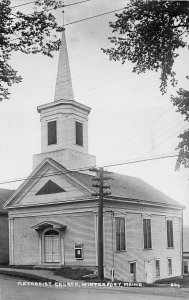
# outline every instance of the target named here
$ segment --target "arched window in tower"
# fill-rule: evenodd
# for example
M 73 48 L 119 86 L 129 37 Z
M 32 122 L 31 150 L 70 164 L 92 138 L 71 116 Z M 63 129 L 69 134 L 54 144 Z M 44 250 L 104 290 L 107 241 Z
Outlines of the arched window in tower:
M 57 122 L 55 121 L 51 121 L 47 123 L 48 139 L 48 145 L 52 145 L 57 143 Z

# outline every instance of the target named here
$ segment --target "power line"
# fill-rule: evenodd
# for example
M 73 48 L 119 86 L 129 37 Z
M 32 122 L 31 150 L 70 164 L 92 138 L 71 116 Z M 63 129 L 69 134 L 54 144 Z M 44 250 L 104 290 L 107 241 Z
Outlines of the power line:
M 156 147 L 156 148 L 160 146 L 162 144 L 166 142 L 171 138 L 175 136 L 175 134 L 178 134 L 181 130 L 189 128 L 187 127 L 189 126 L 185 124 L 184 126 L 183 126 L 178 130 L 172 134 L 167 138 L 163 141 L 159 143 Z M 176 125 L 178 126 L 180 124 L 184 122 L 182 121 L 180 122 L 178 122 L 180 123 Z
M 117 10 L 116 10 L 108 12 L 94 16 L 87 18 L 72 22 L 65 24 L 65 26 L 79 22 L 87 20 L 101 16 L 114 12 L 120 10 L 121 10 L 123 9 L 119 9 Z M 79 3 L 90 1 L 88 0 L 87 1 L 83 1 Z M 75 3 L 71 4 L 69 5 L 75 5 L 73 4 Z
M 56 9 L 63 8 L 79 4 L 90 1 L 92 0 L 83 0 L 85 1 L 81 1 L 76 3 L 72 3 L 67 5 L 68 4 L 64 5 L 64 3 L 62 6 L 55 8 L 46 9 L 45 12 L 51 11 Z M 19 19 L 20 21 L 20 18 L 16 15 L 12 13 L 11 13 L 15 18 L 12 19 Z M 28 16 L 32 16 L 32 14 L 28 14 L 30 15 L 26 15 Z M 43 11 L 40 11 L 37 13 L 41 13 Z
M 128 145 L 128 143 L 129 143 L 136 138 L 139 134 L 144 132 L 147 128 L 148 130 L 150 125 L 151 125 L 160 119 L 173 108 L 171 107 L 165 111 L 161 114 L 155 119 L 153 120 L 143 128 L 140 130 L 129 139 L 126 141 Z M 117 152 L 117 149 L 115 150 L 110 154 L 111 156 L 114 155 L 115 152 Z M 123 144 L 119 145 L 119 150 L 125 143 L 126 142 L 122 143 Z
M 63 7 L 68 7 L 74 5 L 75 5 L 86 2 L 90 1 L 92 0 L 84 0 L 86 1 L 82 1 L 69 4 L 63 5 Z
M 68 23 L 64 24 L 64 27 L 67 26 L 81 22 L 96 18 L 102 16 L 113 13 L 119 11 L 123 10 L 125 7 L 122 7 L 122 8 L 110 11 L 100 14 L 89 17 L 82 19 L 78 20 Z M 19 39 L 20 38 L 16 38 L 14 39 L 9 40 L 12 41 Z M 86 0 L 89 1 L 91 0 Z M 85 2 L 84 0 L 83 2 Z M 53 10 L 52 8 L 51 10 Z
M 37 2 L 35 1 L 30 1 L 32 2 L 28 2 L 18 5 L 9 7 L 12 8 L 10 9 L 19 7 L 23 6 Z
M 161 114 L 155 119 L 153 120 L 147 125 L 140 130 L 138 132 L 125 142 L 121 143 L 121 145 L 119 145 L 119 149 L 123 148 L 123 146 L 127 143 L 128 146 L 128 143 L 130 147 L 130 144 L 129 143 L 134 140 L 139 134 L 144 132 L 145 131 L 147 130 L 145 129 L 149 129 L 149 126 L 156 122 L 156 121 L 160 119 L 166 114 L 170 111 L 174 109 L 176 107 L 172 106 L 169 108 Z M 111 158 L 117 150 L 115 150 L 111 152 L 110 154 Z M 161 128 L 158 132 L 158 137 L 161 134 L 162 137 Z M 172 129 L 174 126 L 174 125 L 170 128 L 168 129 Z M 162 127 L 163 131 L 165 131 L 165 128 L 163 128 Z M 138 150 L 141 148 L 139 147 L 136 149 Z M 178 122 L 180 123 L 175 126 L 177 126 L 182 122 Z M 166 126 L 170 124 L 169 122 Z M 138 147 L 138 143 L 137 141 L 137 145 Z M 180 101 L 182 102 L 185 100 Z
M 92 0 L 83 0 L 85 1 L 81 1 L 76 3 L 72 3 L 67 5 L 68 4 L 64 5 L 63 3 L 63 5 L 56 8 L 54 8 L 46 9 L 45 12 L 51 11 L 54 10 L 61 8 L 63 8 L 79 4 L 90 1 Z M 19 17 L 12 13 L 11 13 L 15 18 L 12 19 L 16 19 L 16 18 L 20 20 Z M 32 16 L 32 14 L 28 14 L 27 16 Z M 38 11 L 39 15 L 42 11 Z
M 77 3 L 65 4 L 67 5 L 64 4 L 60 7 L 57 8 L 65 7 L 74 5 L 79 4 L 85 2 L 92 1 L 90 0 L 84 0 L 86 1 L 75 2 Z M 32 2 L 27 2 L 19 5 L 10 7 L 11 9 L 14 8 L 20 7 L 31 4 L 35 3 L 37 1 L 30 1 Z M 51 9 L 49 10 L 54 10 L 55 8 Z
M 182 127 L 171 135 L 165 140 L 158 144 L 156 148 L 157 148 L 162 144 L 166 142 L 171 139 L 171 138 L 175 136 L 175 134 L 178 134 L 181 130 L 186 129 L 187 129 L 188 125 L 186 125 Z M 149 171 L 149 169 L 151 169 L 154 165 L 153 163 L 151 166 L 147 166 L 149 167 L 145 170 L 141 172 L 140 171 L 139 169 L 139 174 L 137 171 L 136 176 L 144 175 L 143 174 Z
M 60 172 L 56 172 L 50 173 L 46 175 L 35 176 L 31 176 L 9 180 L 0 182 L 0 184 L 4 184 L 17 182 L 26 180 L 27 179 L 31 179 L 42 178 L 46 177 L 59 175 L 64 174 L 71 174 L 75 172 L 89 171 L 90 168 L 88 167 L 86 168 L 82 168 L 78 169 L 68 170 Z M 103 165 L 103 167 L 110 167 L 124 165 L 132 164 L 137 163 L 148 161 L 150 161 L 162 159 L 176 157 L 178 156 L 178 154 L 166 155 L 167 154 L 155 157 L 148 157 L 140 159 L 133 160 L 131 161 L 121 162 L 110 164 Z
M 162 156 L 150 158 L 146 158 L 137 160 L 130 161 L 119 163 L 111 164 L 102 166 L 105 167 L 110 167 L 124 165 L 130 164 L 143 162 L 147 161 L 151 161 L 161 159 L 175 157 L 179 156 L 177 155 L 179 154 L 174 154 L 172 155 Z
M 170 122 L 165 126 L 158 131 L 157 134 L 155 132 L 155 138 L 160 138 L 160 137 L 162 138 L 164 133 L 166 136 L 166 138 L 162 141 L 161 141 L 157 144 L 156 145 L 153 150 L 156 150 L 156 148 L 160 147 L 158 146 L 170 139 L 170 137 L 169 135 L 167 139 L 167 135 L 173 128 L 173 130 L 179 126 L 181 124 L 183 124 L 183 120 L 175 124 L 172 125 L 174 126 L 169 127 L 169 125 L 173 123 Z M 177 132 L 178 131 L 174 132 L 171 136 L 171 137 L 177 133 Z M 138 146 L 137 151 L 141 149 L 141 147 L 139 147 Z M 182 130 L 186 125 L 186 124 L 185 124 L 182 129 L 181 127 Z M 165 130 L 166 128 L 166 132 Z
M 129 155 L 134 153 L 137 154 L 140 150 L 140 153 L 143 152 L 144 146 L 144 142 L 142 142 L 142 141 L 138 143 L 135 139 L 133 145 L 129 143 L 128 142 L 129 149 L 125 148 L 121 149 L 125 151 L 127 155 Z M 163 134 L 165 133 L 167 134 L 168 132 L 182 123 L 184 122 L 182 121 L 172 126 L 167 128 L 167 126 L 166 125 L 166 130 L 165 132 L 165 127 L 160 129 L 161 130 L 157 132 L 157 137 L 162 137 L 162 135 L 161 131 L 163 130 Z M 174 132 L 172 135 L 162 141 L 161 141 L 156 145 L 154 150 L 171 138 L 171 137 L 177 133 L 178 132 Z M 181 131 L 186 125 L 185 123 L 184 127 L 180 128 Z M 134 148 L 135 142 L 137 143 L 136 147 Z M 168 126 L 170 124 L 169 122 Z M 121 159 L 124 160 L 124 158 Z M 136 135 L 138 135 L 137 133 Z M 118 153 L 120 153 L 119 151 Z M 131 139 L 132 141 L 132 138 Z M 134 152 L 133 150 L 134 149 Z M 110 159 L 111 161 L 111 158 Z
M 110 11 L 100 14 L 96 15 L 86 18 L 75 21 L 68 23 L 67 22 L 64 26 L 72 25 L 73 24 L 84 21 L 95 18 L 109 14 L 115 12 L 119 11 L 124 9 L 125 7 L 122 8 Z

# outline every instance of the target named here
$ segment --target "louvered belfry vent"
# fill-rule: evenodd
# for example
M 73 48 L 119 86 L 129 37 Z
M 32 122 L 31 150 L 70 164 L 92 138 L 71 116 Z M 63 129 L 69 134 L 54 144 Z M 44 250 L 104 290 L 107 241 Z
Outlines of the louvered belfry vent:
M 35 194 L 38 195 L 50 194 L 57 193 L 66 192 L 66 191 L 54 182 L 50 180 Z

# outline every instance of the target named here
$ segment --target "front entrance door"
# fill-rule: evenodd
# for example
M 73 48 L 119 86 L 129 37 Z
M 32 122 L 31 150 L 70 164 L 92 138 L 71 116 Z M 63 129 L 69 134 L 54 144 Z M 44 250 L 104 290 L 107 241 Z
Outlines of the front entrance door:
M 46 232 L 44 236 L 44 240 L 45 248 L 44 246 L 45 254 L 45 262 L 49 263 L 53 263 L 60 262 L 60 239 L 59 232 L 55 230 L 50 230 Z
M 152 283 L 153 280 L 152 275 L 153 277 L 152 270 L 152 262 L 150 261 L 145 261 L 145 271 L 146 279 L 146 283 Z

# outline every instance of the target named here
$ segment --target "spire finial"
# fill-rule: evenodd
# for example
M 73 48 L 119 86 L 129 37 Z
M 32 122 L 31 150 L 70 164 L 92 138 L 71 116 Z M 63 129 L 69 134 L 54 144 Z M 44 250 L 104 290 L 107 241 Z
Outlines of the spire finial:
M 58 69 L 56 82 L 55 93 L 54 101 L 65 100 L 74 100 L 74 96 L 73 92 L 71 76 L 69 62 L 67 47 L 65 33 L 65 28 L 63 28 L 62 35 L 61 45 L 60 48 L 58 65 Z M 64 16 L 64 11 L 63 14 Z
M 64 10 L 62 11 L 63 15 L 63 26 L 64 28 L 64 23 L 65 11 Z M 64 1 L 63 3 L 63 8 L 64 6 Z

